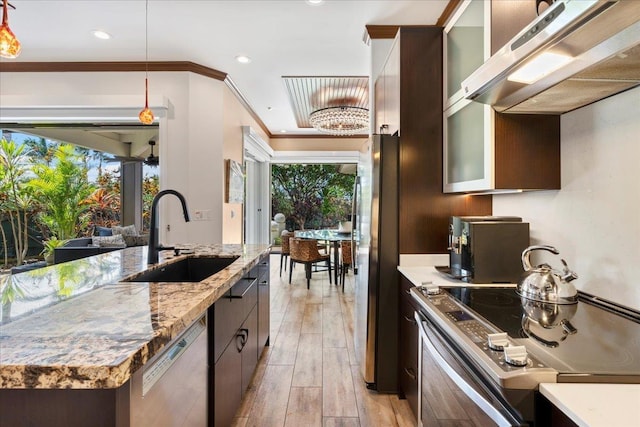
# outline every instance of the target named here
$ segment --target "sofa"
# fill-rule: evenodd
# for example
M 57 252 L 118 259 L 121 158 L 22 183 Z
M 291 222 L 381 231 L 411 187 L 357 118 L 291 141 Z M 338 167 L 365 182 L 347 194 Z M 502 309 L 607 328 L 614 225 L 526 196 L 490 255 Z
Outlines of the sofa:
M 91 237 L 85 237 L 70 239 L 63 245 L 54 249 L 54 264 L 62 263 L 109 252 L 125 248 L 131 246 L 143 246 L 148 244 L 148 235 L 128 234 L 108 234 L 102 226 L 99 235 Z M 113 227 L 118 233 L 128 227 Z M 98 229 L 95 233 L 98 234 Z
M 70 261 L 91 256 L 109 252 L 121 249 L 127 246 L 119 247 L 102 247 L 94 245 L 92 237 L 86 237 L 84 238 L 79 238 L 71 239 L 61 246 L 54 249 L 54 264 Z

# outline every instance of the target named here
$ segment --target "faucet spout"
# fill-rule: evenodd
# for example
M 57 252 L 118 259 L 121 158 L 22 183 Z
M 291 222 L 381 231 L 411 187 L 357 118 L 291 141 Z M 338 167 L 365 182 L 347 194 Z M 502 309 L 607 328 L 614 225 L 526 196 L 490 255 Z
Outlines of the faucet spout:
M 167 194 L 171 194 L 175 196 L 180 200 L 184 216 L 185 222 L 189 222 L 190 220 L 185 198 L 182 194 L 175 190 L 167 189 L 168 190 L 163 190 L 156 194 L 152 202 L 151 209 L 151 216 L 150 220 L 151 224 L 151 228 L 149 237 L 148 254 L 147 264 L 154 264 L 158 262 L 158 256 L 159 250 L 168 249 L 163 247 L 159 243 L 157 206 L 160 199 Z

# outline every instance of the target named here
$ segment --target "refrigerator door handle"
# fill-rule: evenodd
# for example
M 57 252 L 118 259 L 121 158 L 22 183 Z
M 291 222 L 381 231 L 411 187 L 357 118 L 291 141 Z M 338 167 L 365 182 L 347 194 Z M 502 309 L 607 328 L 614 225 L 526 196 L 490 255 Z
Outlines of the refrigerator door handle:
M 353 225 L 351 235 L 351 252 L 354 271 L 356 275 L 358 270 L 357 265 L 357 252 L 355 236 L 356 233 L 360 234 L 360 230 L 357 213 L 360 182 L 360 177 L 356 175 L 354 182 L 354 186 L 352 202 L 351 220 Z

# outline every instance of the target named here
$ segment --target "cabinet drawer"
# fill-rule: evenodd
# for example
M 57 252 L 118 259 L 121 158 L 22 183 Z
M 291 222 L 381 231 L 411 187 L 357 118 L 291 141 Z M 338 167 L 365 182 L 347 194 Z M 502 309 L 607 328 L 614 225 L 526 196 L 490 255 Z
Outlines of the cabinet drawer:
M 229 290 L 225 295 L 216 302 L 213 307 L 213 361 L 217 362 L 223 352 L 240 327 L 244 319 L 243 312 L 243 300 L 231 297 L 231 293 Z
M 246 277 L 237 282 L 231 289 L 231 298 L 240 302 L 240 304 L 242 315 L 241 319 L 243 322 L 257 303 L 258 297 L 258 278 L 254 275 L 251 276 Z M 255 273 L 257 273 L 256 269 Z

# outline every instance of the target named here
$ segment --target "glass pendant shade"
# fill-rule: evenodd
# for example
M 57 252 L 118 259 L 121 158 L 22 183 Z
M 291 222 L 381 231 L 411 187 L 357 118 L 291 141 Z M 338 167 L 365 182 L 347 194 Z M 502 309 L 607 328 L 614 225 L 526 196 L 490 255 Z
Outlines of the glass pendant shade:
M 7 0 L 3 0 L 3 11 L 2 24 L 0 27 L 0 56 L 4 58 L 13 59 L 19 55 L 21 50 L 21 44 L 9 27 L 8 20 Z
M 368 133 L 369 129 L 369 113 L 367 109 L 358 107 L 344 106 L 338 106 L 320 109 L 310 114 L 309 121 L 314 128 L 323 133 L 340 136 L 357 134 L 362 133 Z
M 139 114 L 139 118 L 140 122 L 146 125 L 153 124 L 154 120 L 154 115 L 152 111 L 148 106 L 148 80 L 149 79 L 145 78 L 145 107 L 141 110 Z

